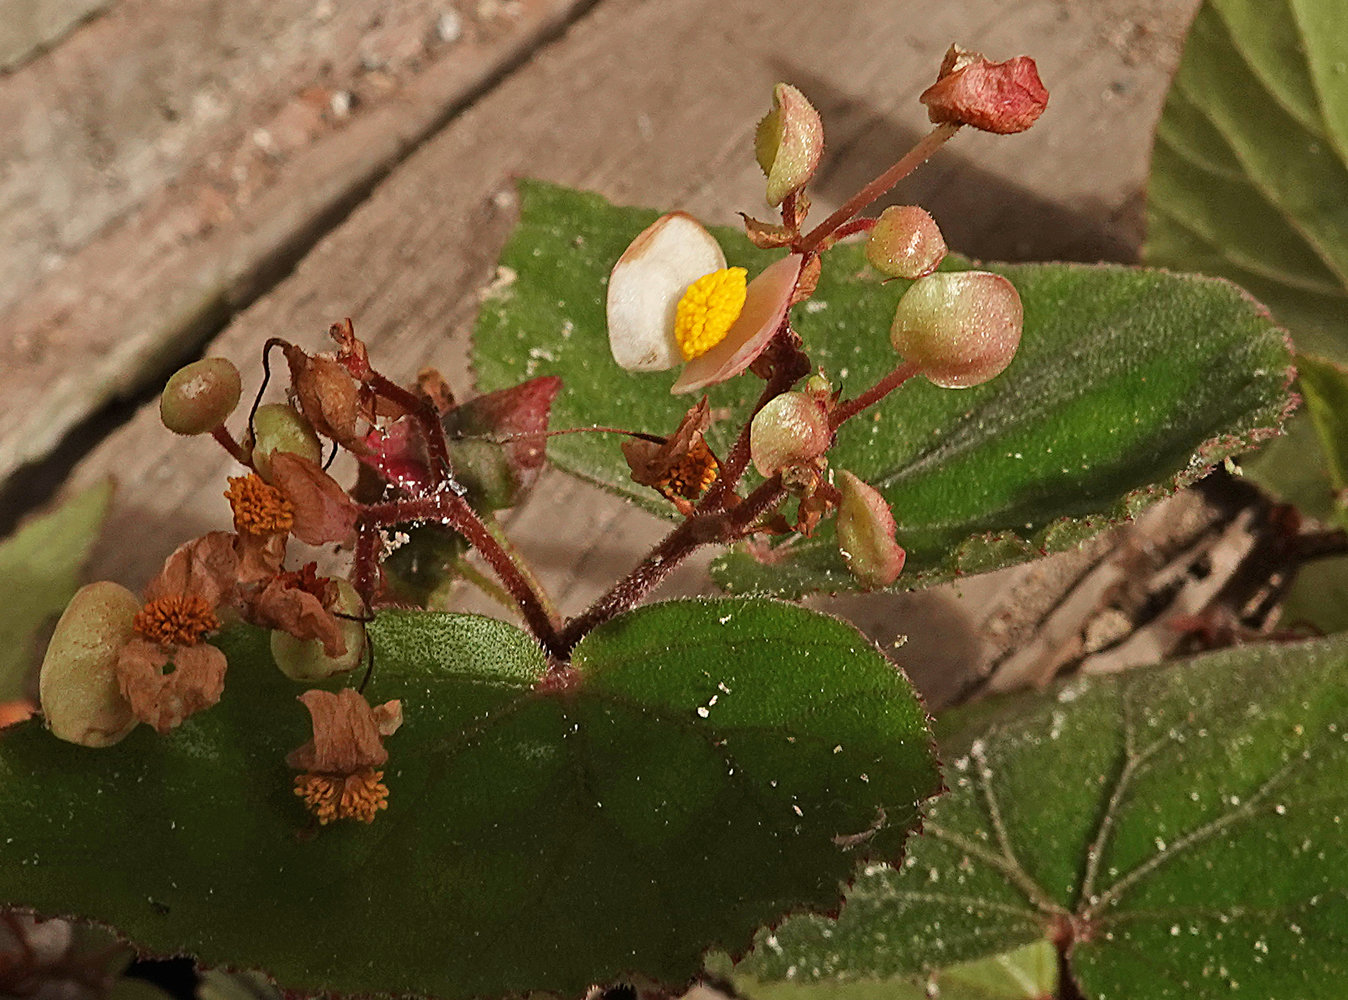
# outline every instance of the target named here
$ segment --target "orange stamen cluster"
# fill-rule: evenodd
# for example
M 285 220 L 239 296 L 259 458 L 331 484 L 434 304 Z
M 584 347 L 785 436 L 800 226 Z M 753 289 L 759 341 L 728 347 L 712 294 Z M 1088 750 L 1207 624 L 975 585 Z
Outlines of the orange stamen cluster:
M 293 509 L 288 499 L 279 490 L 263 481 L 258 475 L 251 473 L 245 476 L 228 478 L 229 486 L 224 495 L 230 502 L 236 530 L 259 536 L 287 533 L 291 528 L 293 523 Z
M 680 497 L 690 500 L 695 500 L 714 483 L 719 474 L 719 462 L 706 443 L 699 438 L 689 446 L 688 450 L 670 469 L 657 488 L 667 498 Z
M 210 604 L 202 596 L 187 594 L 161 597 L 147 603 L 133 618 L 133 627 L 140 635 L 163 646 L 194 646 L 204 635 L 220 628 L 221 623 Z
M 370 824 L 378 811 L 387 808 L 388 789 L 382 782 L 383 772 L 366 768 L 349 775 L 334 775 L 307 773 L 296 776 L 294 793 L 303 799 L 307 809 L 316 816 L 321 826 L 340 819 L 353 819 Z

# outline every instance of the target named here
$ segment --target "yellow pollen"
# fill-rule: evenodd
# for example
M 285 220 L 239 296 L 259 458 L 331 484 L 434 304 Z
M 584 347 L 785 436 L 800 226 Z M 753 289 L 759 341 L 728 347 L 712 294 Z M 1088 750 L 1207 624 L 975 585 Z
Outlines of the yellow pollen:
M 221 623 L 208 602 L 198 595 L 188 595 L 162 597 L 147 603 L 133 618 L 133 627 L 142 636 L 163 646 L 181 645 L 188 646 L 196 644 L 202 636 L 221 627 Z
M 689 286 L 677 304 L 674 333 L 684 359 L 691 360 L 705 353 L 721 342 L 743 309 L 746 298 L 746 268 L 734 267 L 713 272 L 698 279 Z
M 250 473 L 246 476 L 228 478 L 229 488 L 224 494 L 230 503 L 237 531 L 258 535 L 278 534 L 288 532 L 293 525 L 293 509 L 289 501 L 280 491 L 266 483 L 259 476 Z
M 321 826 L 340 819 L 353 819 L 370 824 L 379 810 L 387 808 L 388 789 L 382 782 L 383 772 L 367 768 L 350 775 L 329 775 L 314 773 L 306 773 L 296 777 L 294 793 L 303 799 L 306 806 L 318 819 Z

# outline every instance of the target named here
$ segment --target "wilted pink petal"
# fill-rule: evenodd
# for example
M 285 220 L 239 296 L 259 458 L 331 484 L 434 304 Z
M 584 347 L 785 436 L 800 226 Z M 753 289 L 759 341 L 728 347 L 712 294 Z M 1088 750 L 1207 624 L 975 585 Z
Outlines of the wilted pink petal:
M 134 638 L 121 649 L 116 667 L 119 686 L 137 718 L 153 726 L 162 733 L 179 725 L 186 717 L 215 704 L 222 694 L 227 661 L 223 652 L 207 643 L 166 648 L 147 640 Z
M 401 720 L 401 702 L 389 702 L 375 709 L 355 689 L 345 688 L 334 693 L 317 689 L 304 692 L 299 699 L 310 712 L 314 738 L 287 756 L 286 763 L 292 768 L 326 774 L 351 774 L 365 768 L 377 767 L 389 760 L 381 738 L 393 731 Z
M 292 533 L 306 543 L 316 545 L 329 543 L 346 544 L 353 541 L 359 510 L 344 489 L 315 463 L 301 456 L 287 452 L 275 452 L 271 458 L 272 474 L 276 487 L 287 497 L 293 509 Z

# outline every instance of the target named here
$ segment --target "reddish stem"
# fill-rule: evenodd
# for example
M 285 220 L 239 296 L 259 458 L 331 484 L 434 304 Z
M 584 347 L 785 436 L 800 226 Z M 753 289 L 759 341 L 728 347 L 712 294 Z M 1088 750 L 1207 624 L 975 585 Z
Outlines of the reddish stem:
M 762 484 L 740 503 L 726 510 L 696 514 L 678 526 L 628 575 L 581 615 L 569 621 L 559 636 L 559 655 L 568 656 L 576 644 L 593 629 L 633 607 L 661 582 L 686 558 L 704 544 L 733 542 L 748 534 L 759 517 L 782 501 L 786 495 L 779 476 L 774 476 Z
M 461 533 L 486 561 L 516 604 L 535 637 L 547 652 L 555 654 L 561 648 L 555 623 L 528 579 L 511 556 L 498 542 L 466 500 L 451 491 L 442 491 L 428 496 L 387 502 L 364 507 L 361 514 L 361 526 L 388 527 L 415 521 L 441 521 Z
M 872 387 L 853 399 L 839 404 L 834 409 L 830 417 L 830 426 L 834 431 L 843 423 L 865 409 L 875 404 L 919 372 L 918 366 L 911 362 L 904 362 L 894 369 Z
M 380 539 L 378 530 L 375 525 L 362 521 L 357 523 L 357 536 L 353 561 L 352 585 L 365 603 L 367 608 L 373 608 L 378 575 L 378 558 Z
M 248 468 L 252 468 L 251 454 L 246 452 L 225 427 L 222 423 L 211 431 L 211 436 L 238 462 Z
M 823 241 L 875 200 L 883 195 L 910 173 L 933 155 L 958 129 L 960 125 L 947 123 L 937 126 L 902 157 L 858 192 L 822 223 L 805 236 L 794 248 L 797 253 L 808 254 L 816 250 Z

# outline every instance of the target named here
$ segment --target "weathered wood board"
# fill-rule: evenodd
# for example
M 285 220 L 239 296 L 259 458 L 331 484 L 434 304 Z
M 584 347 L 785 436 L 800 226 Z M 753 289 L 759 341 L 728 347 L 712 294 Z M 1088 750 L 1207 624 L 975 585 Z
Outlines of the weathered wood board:
M 229 4 L 125 0 L 73 33 L 59 46 L 0 82 L 0 351 L 0 393 L 12 417 L 0 429 L 0 481 L 50 450 L 70 429 L 109 400 L 135 392 L 199 349 L 202 341 L 300 257 L 316 237 L 360 201 L 374 183 L 446 119 L 586 6 L 585 0 L 480 0 L 461 13 L 443 0 L 410 0 L 391 5 L 378 0 L 250 0 Z
M 349 314 L 390 375 L 408 377 L 424 364 L 436 364 L 459 389 L 468 385 L 467 338 L 479 296 L 511 221 L 511 177 L 529 175 L 597 190 L 621 202 L 685 208 L 711 221 L 730 222 L 737 210 L 761 210 L 763 182 L 751 155 L 751 132 L 779 78 L 799 84 L 821 109 L 828 132 L 828 154 L 815 191 L 818 210 L 827 210 L 891 160 L 926 126 L 917 98 L 951 40 L 1000 56 L 1034 54 L 1053 95 L 1050 111 L 1033 131 L 1013 138 L 965 134 L 901 192 L 930 207 L 957 248 L 981 257 L 1097 259 L 1130 257 L 1139 239 L 1138 196 L 1145 173 L 1150 133 L 1195 0 L 1024 0 L 852 0 L 790 7 L 768 0 L 690 0 L 680 3 L 603 0 L 433 135 L 299 262 L 292 274 L 234 318 L 209 349 L 238 361 L 249 386 L 258 383 L 258 347 L 276 332 L 319 347 L 328 322 Z M 95 573 L 139 586 L 178 541 L 227 522 L 222 491 L 230 463 L 206 441 L 171 441 L 149 407 L 92 452 L 73 475 L 78 484 L 112 473 L 125 483 Z M 511 518 L 510 530 L 569 612 L 580 608 L 663 531 L 653 519 L 558 478 L 544 481 L 534 499 Z M 909 665 L 948 656 L 937 630 L 967 659 L 975 654 L 966 624 L 982 616 L 943 597 L 907 598 L 869 597 L 877 630 L 914 633 L 900 659 Z M 695 567 L 664 588 L 666 595 L 702 586 Z M 912 628 L 915 606 L 944 620 L 941 630 Z

